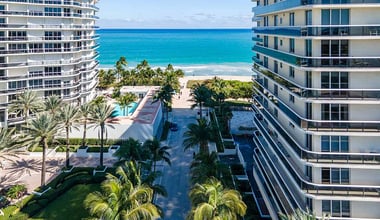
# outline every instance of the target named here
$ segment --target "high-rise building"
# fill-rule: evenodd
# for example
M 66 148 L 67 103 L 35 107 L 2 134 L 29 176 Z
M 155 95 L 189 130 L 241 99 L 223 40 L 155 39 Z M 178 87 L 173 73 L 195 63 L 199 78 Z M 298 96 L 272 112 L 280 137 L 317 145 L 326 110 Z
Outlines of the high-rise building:
M 259 129 L 254 134 L 255 149 L 254 154 L 254 176 L 272 218 L 277 220 L 277 213 L 291 214 L 297 209 L 313 212 L 320 217 L 325 213 L 329 214 L 331 219 L 380 219 L 380 51 L 380 0 L 257 0 L 257 7 L 253 7 L 254 19 L 258 26 L 253 28 L 255 35 L 253 72 L 257 75 L 253 108 L 255 113 L 254 121 Z
M 97 69 L 98 63 L 96 59 L 98 55 L 96 51 L 97 45 L 95 41 L 97 39 L 95 22 L 98 9 L 95 4 L 98 0 L 0 0 L 0 125 L 13 124 L 20 122 L 16 116 L 8 113 L 7 108 L 9 103 L 16 98 L 16 95 L 26 90 L 35 90 L 39 96 L 44 97 L 55 94 L 61 97 L 66 101 L 83 103 L 89 101 L 95 94 L 95 88 L 97 84 Z

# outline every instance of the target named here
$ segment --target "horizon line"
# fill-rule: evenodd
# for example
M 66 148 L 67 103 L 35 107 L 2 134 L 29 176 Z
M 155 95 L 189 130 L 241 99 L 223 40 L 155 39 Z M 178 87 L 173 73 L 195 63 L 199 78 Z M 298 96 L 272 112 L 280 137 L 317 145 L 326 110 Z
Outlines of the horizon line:
M 203 27 L 199 28 L 195 27 L 184 28 L 168 27 L 141 27 L 143 28 L 137 27 L 99 27 L 99 29 L 120 29 L 139 30 L 203 30 L 219 30 L 232 29 L 230 30 L 239 29 L 250 30 L 253 28 L 249 27 Z

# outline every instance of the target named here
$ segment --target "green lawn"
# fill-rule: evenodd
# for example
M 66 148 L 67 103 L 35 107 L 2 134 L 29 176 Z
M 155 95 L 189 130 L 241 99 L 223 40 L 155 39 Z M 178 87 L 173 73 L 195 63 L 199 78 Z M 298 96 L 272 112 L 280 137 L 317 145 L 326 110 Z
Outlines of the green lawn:
M 83 203 L 84 200 L 89 193 L 95 191 L 100 190 L 100 185 L 96 184 L 91 184 L 87 185 L 79 185 L 75 186 L 59 197 L 51 203 L 43 210 L 32 218 L 29 219 L 40 220 L 48 220 L 52 219 L 57 220 L 76 219 L 80 219 L 88 217 L 88 211 L 84 208 Z

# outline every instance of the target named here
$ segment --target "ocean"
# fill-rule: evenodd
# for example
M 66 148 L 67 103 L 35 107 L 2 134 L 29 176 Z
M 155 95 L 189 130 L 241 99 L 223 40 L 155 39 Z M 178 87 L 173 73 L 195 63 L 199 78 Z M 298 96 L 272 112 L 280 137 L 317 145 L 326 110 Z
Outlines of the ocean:
M 169 63 L 178 68 L 184 69 L 185 75 L 239 75 L 246 76 L 252 75 L 251 69 L 252 63 L 252 30 L 248 29 L 101 29 L 96 32 L 100 35 L 98 42 L 101 47 L 97 50 L 100 54 L 99 60 L 101 68 L 109 68 L 113 67 L 120 56 L 125 56 L 128 62 L 128 67 L 134 67 L 143 60 L 147 60 L 152 67 L 165 67 Z

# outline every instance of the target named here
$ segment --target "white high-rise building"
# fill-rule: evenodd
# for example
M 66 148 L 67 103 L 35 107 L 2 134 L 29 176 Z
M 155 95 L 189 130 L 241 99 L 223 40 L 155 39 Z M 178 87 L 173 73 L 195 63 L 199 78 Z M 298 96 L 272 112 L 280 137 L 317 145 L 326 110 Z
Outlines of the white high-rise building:
M 254 99 L 255 122 L 258 128 L 254 135 L 255 148 L 254 155 L 254 176 L 272 218 L 277 219 L 277 212 L 290 214 L 299 209 L 306 212 L 308 209 L 320 217 L 325 213 L 329 214 L 331 219 L 380 219 L 380 0 L 259 0 L 257 6 L 253 8 L 254 18 L 258 25 L 254 28 L 256 44 L 252 49 L 255 53 L 253 71 L 257 74 L 256 81 L 258 85 Z
M 95 41 L 98 37 L 95 32 L 96 13 L 98 9 L 95 5 L 98 0 L 0 0 L 0 125 L 13 124 L 19 121 L 12 118 L 12 114 L 8 114 L 7 109 L 8 104 L 20 93 L 27 89 L 36 91 L 41 96 L 58 95 L 66 101 L 83 103 L 88 101 L 94 97 L 97 83 L 97 69 L 98 63 L 96 59 L 98 55 L 96 51 L 98 46 Z

